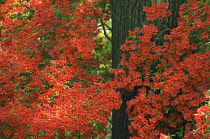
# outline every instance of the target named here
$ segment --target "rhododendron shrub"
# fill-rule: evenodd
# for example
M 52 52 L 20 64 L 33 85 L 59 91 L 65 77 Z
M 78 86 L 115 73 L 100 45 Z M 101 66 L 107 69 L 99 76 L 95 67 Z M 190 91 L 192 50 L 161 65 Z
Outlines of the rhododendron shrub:
M 155 40 L 158 39 L 160 31 L 155 25 L 156 21 L 164 18 L 170 16 L 170 11 L 167 11 L 167 3 L 157 4 L 151 7 L 144 7 L 147 17 L 148 22 L 141 28 L 136 28 L 135 31 L 129 31 L 129 37 L 121 47 L 122 52 L 122 60 L 120 64 L 120 69 L 113 69 L 112 72 L 115 75 L 112 83 L 116 84 L 116 88 L 121 88 L 129 91 L 138 91 L 138 95 L 127 103 L 128 106 L 127 111 L 131 121 L 129 129 L 133 135 L 132 139 L 137 139 L 170 138 L 182 138 L 186 136 L 185 138 L 203 138 L 208 136 L 206 131 L 209 130 L 209 108 L 207 105 L 200 107 L 209 99 L 207 91 L 210 84 L 209 78 L 210 61 L 210 51 L 207 51 L 207 43 L 209 40 L 210 27 L 210 16 L 209 12 L 210 8 L 204 1 L 188 0 L 186 4 L 181 5 L 179 13 L 180 16 L 177 20 L 179 26 L 171 30 L 170 34 L 164 35 L 165 40 L 161 45 L 157 45 Z M 196 122 L 197 127 L 193 131 Z
M 111 110 L 120 106 L 119 94 L 107 83 L 100 83 L 101 77 L 89 71 L 97 67 L 97 61 L 94 54 L 94 49 L 98 47 L 99 40 L 95 39 L 98 33 L 97 24 L 97 19 L 106 20 L 102 15 L 102 11 L 97 8 L 99 0 L 76 1 L 66 0 L 53 1 L 49 0 L 8 0 L 1 6 L 0 17 L 1 28 L 0 57 L 0 92 L 1 96 L 0 109 L 0 137 L 25 138 L 28 136 L 35 138 L 50 138 L 54 137 L 63 138 L 71 138 L 75 137 L 84 138 L 104 137 L 106 133 L 107 118 L 111 115 Z
M 121 48 L 123 52 L 120 68 L 111 70 L 114 75 L 113 82 L 101 83 L 101 77 L 91 72 L 98 67 L 94 49 L 99 47 L 100 40 L 96 39 L 98 33 L 97 26 L 97 20 L 108 20 L 98 6 L 101 1 L 97 0 L 76 1 L 72 0 L 7 0 L 0 8 L 0 29 L 1 33 L 0 40 L 0 114 L 0 138 L 24 138 L 28 137 L 35 138 L 103 138 L 106 134 L 107 119 L 110 115 L 112 109 L 120 107 L 120 94 L 114 90 L 119 89 L 130 91 L 138 91 L 136 98 L 129 101 L 127 111 L 131 121 L 129 128 L 133 135 L 132 139 L 143 138 L 204 138 L 209 138 L 209 106 L 204 104 L 209 97 L 207 92 L 209 85 L 210 53 L 207 49 L 209 40 L 210 8 L 206 1 L 190 0 L 180 7 L 178 22 L 178 27 L 171 30 L 170 34 L 164 36 L 161 40 L 165 39 L 162 45 L 157 45 L 156 41 L 162 32 L 156 26 L 157 21 L 170 16 L 166 3 L 156 4 L 151 7 L 144 7 L 148 22 L 141 28 L 137 28 L 133 31 L 129 31 L 129 38 Z
M 210 106 L 206 104 L 202 107 L 198 109 L 196 114 L 194 114 L 194 119 L 196 122 L 196 129 L 187 133 L 185 137 L 186 138 L 190 138 L 194 139 L 201 138 L 210 138 L 210 126 L 209 128 L 210 122 Z

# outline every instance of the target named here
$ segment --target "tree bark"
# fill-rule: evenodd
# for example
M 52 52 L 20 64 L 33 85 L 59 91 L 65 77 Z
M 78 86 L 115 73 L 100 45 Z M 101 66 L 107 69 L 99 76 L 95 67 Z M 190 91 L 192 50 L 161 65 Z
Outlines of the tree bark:
M 120 47 L 124 42 L 128 35 L 128 31 L 130 30 L 134 30 L 135 27 L 141 27 L 146 18 L 145 13 L 143 10 L 143 6 L 148 6 L 150 7 L 153 3 L 154 5 L 154 0 L 111 0 L 112 11 L 112 68 L 117 69 L 119 64 L 121 60 L 121 52 Z M 137 89 L 136 90 L 135 88 L 133 92 L 121 91 L 123 101 L 121 107 L 117 110 L 113 110 L 112 115 L 112 139 L 128 139 L 132 136 L 129 132 L 128 128 L 129 122 L 126 110 L 127 107 L 126 102 L 134 98 L 137 94 Z M 177 27 L 177 23 L 178 11 L 180 5 L 186 2 L 186 0 L 158 0 L 158 2 L 167 2 L 170 10 L 172 11 L 172 15 L 164 20 L 164 24 L 167 28 L 172 29 L 175 27 Z M 162 33 L 161 36 L 165 35 L 170 33 L 170 30 L 169 30 Z M 158 42 L 159 45 L 162 42 Z
M 112 54 L 113 52 L 112 59 L 112 68 L 117 69 L 119 63 L 121 59 L 121 52 L 120 47 L 124 42 L 128 35 L 127 31 L 132 30 L 136 27 L 140 27 L 142 22 L 146 20 L 145 14 L 142 10 L 143 6 L 147 6 L 150 2 L 150 0 L 111 0 L 112 10 Z M 129 132 L 128 127 L 129 123 L 128 118 L 126 111 L 127 106 L 126 102 L 134 98 L 135 96 L 135 92 L 129 92 L 121 91 L 122 95 L 122 98 L 123 102 L 120 109 L 116 110 L 113 110 L 112 117 L 112 139 L 128 139 L 131 135 Z

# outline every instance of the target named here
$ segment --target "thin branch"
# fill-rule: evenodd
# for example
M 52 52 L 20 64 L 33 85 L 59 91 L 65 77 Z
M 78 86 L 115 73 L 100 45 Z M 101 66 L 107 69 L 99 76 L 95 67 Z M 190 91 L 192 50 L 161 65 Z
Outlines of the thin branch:
M 103 23 L 102 19 L 100 19 L 101 25 L 104 32 L 105 37 L 111 42 L 111 39 L 107 34 L 104 22 Z
M 111 31 L 111 28 L 107 25 L 104 23 L 102 19 L 100 19 L 101 25 L 99 26 L 102 26 L 103 31 L 106 38 L 111 42 L 111 39 L 107 34 L 105 26 L 106 27 Z M 105 12 L 106 6 L 107 3 L 105 1 L 103 4 L 103 14 Z
M 109 29 L 107 29 L 105 30 L 110 30 L 111 32 L 112 28 L 111 27 L 104 23 L 104 26 Z M 101 24 L 97 26 L 97 28 L 102 26 L 102 24 Z
M 112 28 L 111 27 L 104 23 L 104 24 L 111 32 Z
M 171 30 L 171 29 L 163 25 L 166 29 L 159 33 L 160 34 L 156 37 L 154 42 L 158 41 L 157 40 L 165 31 L 170 30 Z

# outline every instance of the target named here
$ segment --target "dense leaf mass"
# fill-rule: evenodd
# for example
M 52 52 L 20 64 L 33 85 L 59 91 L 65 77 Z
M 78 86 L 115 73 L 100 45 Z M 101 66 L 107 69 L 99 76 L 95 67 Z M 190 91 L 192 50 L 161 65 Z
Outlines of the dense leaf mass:
M 102 83 L 101 76 L 91 71 L 99 66 L 95 54 L 95 49 L 99 47 L 100 41 L 97 37 L 98 31 L 97 25 L 99 20 L 106 20 L 110 17 L 99 8 L 102 2 L 109 2 L 105 0 L 7 0 L 0 5 L 0 96 L 0 137 L 17 139 L 29 137 L 34 138 L 85 138 L 105 138 L 106 134 L 107 119 L 111 114 L 111 110 L 119 108 L 121 103 L 120 93 L 115 90 L 122 89 L 132 91 L 137 87 L 138 94 L 135 99 L 129 100 L 127 111 L 131 121 L 129 128 L 133 135 L 132 139 L 155 138 L 167 139 L 172 137 L 191 139 L 209 138 L 210 108 L 205 102 L 209 97 L 207 90 L 209 89 L 210 65 L 209 37 L 210 29 L 210 7 L 206 1 L 200 0 L 187 0 L 187 4 L 183 4 L 180 8 L 178 22 L 178 27 L 171 30 L 170 34 L 166 35 L 162 45 L 157 45 L 156 41 L 159 30 L 154 24 L 157 20 L 161 20 L 170 15 L 171 11 L 167 11 L 167 3 L 142 8 L 146 13 L 148 22 L 141 28 L 137 28 L 133 31 L 129 31 L 129 39 L 121 46 L 122 54 L 122 59 L 118 69 L 112 69 L 113 81 Z
M 210 7 L 202 1 L 189 0 L 187 4 L 181 5 L 179 13 L 180 17 L 178 19 L 178 27 L 171 30 L 170 34 L 164 36 L 165 40 L 162 45 L 157 45 L 155 41 L 159 30 L 154 24 L 150 24 L 155 20 L 170 16 L 170 11 L 167 11 L 167 3 L 157 4 L 149 8 L 145 6 L 144 11 L 146 12 L 148 23 L 141 28 L 136 28 L 135 32 L 129 31 L 129 39 L 121 46 L 121 50 L 125 52 L 122 56 L 121 67 L 119 70 L 115 70 L 111 71 L 116 75 L 112 84 L 117 84 L 117 87 L 125 89 L 129 91 L 135 91 L 134 86 L 138 87 L 138 96 L 127 103 L 128 105 L 127 111 L 130 118 L 132 119 L 129 128 L 133 135 L 132 139 L 154 138 L 169 138 L 174 136 L 177 138 L 210 138 L 209 129 L 209 104 L 199 108 L 205 101 L 209 99 L 207 91 L 209 86 L 210 52 L 207 48 L 209 37 L 210 14 L 209 13 Z M 193 39 L 195 34 L 197 35 L 197 40 Z M 196 123 L 197 128 L 193 130 Z M 140 36 L 137 34 L 143 34 Z
M 120 103 L 119 94 L 114 89 L 110 88 L 109 83 L 101 83 L 101 77 L 96 74 L 90 73 L 91 68 L 97 68 L 98 66 L 93 50 L 98 47 L 99 40 L 95 39 L 98 33 L 97 26 L 97 20 L 103 18 L 101 10 L 97 9 L 99 0 L 82 2 L 80 1 L 75 2 L 67 0 L 52 1 L 50 0 L 7 0 L 5 4 L 1 5 L 1 25 L 0 62 L 1 68 L 0 75 L 0 92 L 1 96 L 0 111 L 1 112 L 0 119 L 1 126 L 0 133 L 2 138 L 4 136 L 16 138 L 24 138 L 28 136 L 48 138 L 57 136 L 61 138 L 64 137 L 70 138 L 77 137 L 87 138 L 105 136 L 106 134 L 105 128 L 107 124 L 106 120 L 110 115 L 112 109 L 119 108 Z

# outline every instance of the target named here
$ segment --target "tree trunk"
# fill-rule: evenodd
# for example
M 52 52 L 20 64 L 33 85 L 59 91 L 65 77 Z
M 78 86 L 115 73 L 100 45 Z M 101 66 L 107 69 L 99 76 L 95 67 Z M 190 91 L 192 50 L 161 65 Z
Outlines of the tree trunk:
M 145 21 L 145 14 L 143 10 L 142 11 L 143 6 L 149 5 L 151 3 L 150 0 L 111 0 L 112 10 L 112 54 L 113 52 L 112 59 L 112 68 L 117 69 L 119 63 L 121 59 L 121 52 L 120 47 L 124 42 L 128 35 L 127 31 L 132 30 L 136 27 L 140 27 L 142 22 Z M 126 111 L 127 106 L 126 102 L 134 98 L 135 96 L 135 92 L 129 92 L 121 91 L 122 95 L 122 98 L 123 102 L 120 109 L 118 110 L 113 110 L 112 117 L 112 139 L 128 139 L 131 135 L 129 132 L 128 127 L 129 123 L 128 118 Z
M 150 6 L 154 4 L 154 0 L 111 0 L 112 10 L 112 54 L 113 52 L 112 59 L 112 68 L 117 69 L 119 64 L 121 60 L 121 52 L 120 47 L 124 42 L 128 35 L 127 31 L 132 30 L 136 27 L 141 27 L 146 18 L 145 16 L 145 12 L 142 10 L 143 6 Z M 113 110 L 112 117 L 112 139 L 128 139 L 132 136 L 129 132 L 128 128 L 129 122 L 126 110 L 127 107 L 126 102 L 134 98 L 137 94 L 137 89 L 134 89 L 134 92 L 121 91 L 122 97 L 123 102 L 119 110 Z M 178 16 L 178 10 L 180 5 L 184 3 L 185 3 L 186 0 L 175 0 L 177 1 L 171 0 L 158 0 L 158 2 L 167 2 L 169 5 L 169 9 L 172 10 L 172 15 L 164 21 L 164 25 L 171 29 L 175 27 L 177 27 L 177 23 L 176 19 Z M 170 33 L 169 29 L 160 35 L 162 35 Z

